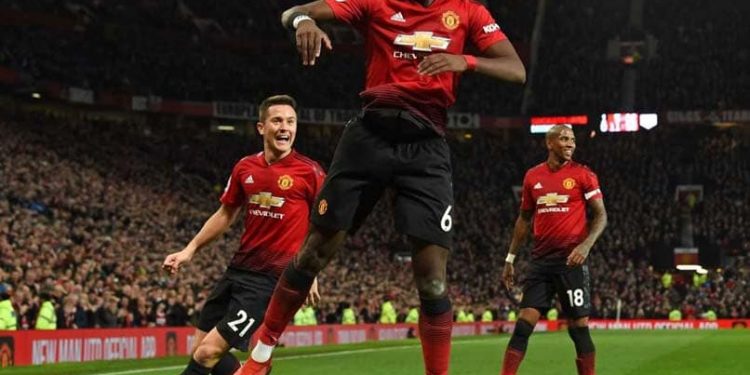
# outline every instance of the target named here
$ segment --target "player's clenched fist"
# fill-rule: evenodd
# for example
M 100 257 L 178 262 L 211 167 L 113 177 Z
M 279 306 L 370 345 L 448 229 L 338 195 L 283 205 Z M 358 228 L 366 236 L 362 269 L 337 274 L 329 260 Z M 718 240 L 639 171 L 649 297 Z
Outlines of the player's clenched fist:
M 330 51 L 332 48 L 332 44 L 327 34 L 321 29 L 317 25 L 313 20 L 308 19 L 300 22 L 296 30 L 296 43 L 297 49 L 302 57 L 303 65 L 315 65 L 316 58 L 320 56 L 322 46 L 323 42 Z
M 175 275 L 178 271 L 180 266 L 185 263 L 189 262 L 193 255 L 188 252 L 184 251 L 180 251 L 171 254 L 166 257 L 162 265 L 162 269 L 163 269 L 170 273 L 171 275 Z
M 434 75 L 449 71 L 452 72 L 465 72 L 468 68 L 468 64 L 466 60 L 462 55 L 458 55 L 442 53 L 427 55 L 418 65 L 418 73 L 426 75 Z

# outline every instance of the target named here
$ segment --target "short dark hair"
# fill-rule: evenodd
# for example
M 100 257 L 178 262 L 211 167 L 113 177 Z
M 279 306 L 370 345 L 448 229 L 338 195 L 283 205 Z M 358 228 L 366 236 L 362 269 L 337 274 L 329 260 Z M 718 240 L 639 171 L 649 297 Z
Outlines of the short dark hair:
M 267 98 L 262 101 L 259 106 L 259 118 L 262 123 L 265 119 L 266 115 L 269 108 L 274 105 L 288 105 L 292 107 L 296 111 L 297 106 L 294 98 L 288 95 L 275 95 Z

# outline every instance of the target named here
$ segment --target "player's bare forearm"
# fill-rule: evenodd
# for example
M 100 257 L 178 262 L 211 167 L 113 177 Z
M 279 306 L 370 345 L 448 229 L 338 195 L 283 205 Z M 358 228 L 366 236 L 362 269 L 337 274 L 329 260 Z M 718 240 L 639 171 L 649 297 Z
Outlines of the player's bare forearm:
M 590 223 L 589 233 L 587 237 L 584 241 L 589 247 L 593 246 L 605 229 L 607 224 L 607 215 L 603 200 L 604 199 L 592 199 L 589 203 L 592 213 L 592 219 Z
M 526 72 L 523 64 L 509 40 L 505 40 L 500 42 L 495 43 L 485 50 L 483 57 L 478 57 L 475 71 L 482 74 L 501 80 L 520 84 L 524 84 L 526 80 Z
M 292 7 L 283 12 L 282 15 L 281 22 L 285 27 L 294 21 L 290 18 L 294 15 L 306 15 L 317 21 L 326 21 L 334 19 L 334 14 L 330 7 L 322 0 L 312 2 Z
M 186 247 L 185 250 L 189 252 L 191 256 L 199 249 L 203 247 L 217 238 L 229 229 L 229 228 L 239 215 L 238 215 L 242 206 L 234 207 L 223 205 L 206 221 L 201 229 L 190 242 Z
M 509 249 L 508 254 L 517 254 L 519 247 L 524 244 L 528 235 L 532 216 L 533 216 L 533 211 L 529 210 L 521 210 L 521 211 L 515 223 L 514 228 L 513 235 Z

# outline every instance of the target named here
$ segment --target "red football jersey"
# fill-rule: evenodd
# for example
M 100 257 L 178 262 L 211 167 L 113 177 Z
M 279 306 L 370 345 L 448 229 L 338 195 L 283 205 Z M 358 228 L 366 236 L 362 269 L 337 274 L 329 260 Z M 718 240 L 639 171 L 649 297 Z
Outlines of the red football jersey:
M 494 43 L 507 39 L 499 26 L 484 6 L 472 0 L 436 0 L 427 8 L 415 0 L 326 0 L 338 20 L 357 28 L 365 39 L 367 73 L 365 90 L 360 95 L 363 99 L 365 109 L 388 108 L 399 108 L 411 112 L 432 124 L 438 132 L 443 133 L 447 120 L 447 108 L 454 103 L 459 79 L 459 73 L 447 72 L 435 76 L 419 75 L 418 64 L 424 56 L 434 53 L 462 54 L 468 40 L 482 52 Z
M 241 239 L 240 247 L 232 259 L 230 265 L 239 268 L 280 276 L 282 271 L 300 248 L 308 230 L 310 210 L 326 176 L 318 163 L 292 150 L 288 156 L 270 165 L 266 161 L 263 152 L 243 158 L 235 165 L 224 192 L 220 199 L 222 204 L 234 207 L 245 205 L 246 214 L 244 220 L 245 230 Z
M 585 165 L 570 161 L 559 170 L 553 171 L 546 162 L 532 168 L 526 173 L 523 183 L 521 210 L 534 210 L 533 229 L 535 243 L 532 252 L 532 257 L 537 259 L 546 257 L 555 258 L 563 258 L 568 256 L 577 245 L 584 241 L 588 234 L 586 214 L 586 202 L 591 199 L 603 199 L 597 176 Z

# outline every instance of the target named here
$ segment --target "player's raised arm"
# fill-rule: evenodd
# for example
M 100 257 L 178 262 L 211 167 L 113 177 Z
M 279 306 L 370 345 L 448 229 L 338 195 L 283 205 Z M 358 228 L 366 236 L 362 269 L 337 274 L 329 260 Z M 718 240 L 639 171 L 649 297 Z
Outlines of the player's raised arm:
M 509 40 L 506 39 L 493 44 L 484 51 L 484 57 L 477 57 L 475 71 L 482 74 L 498 79 L 514 83 L 524 84 L 526 80 L 526 72 L 523 64 Z
M 503 281 L 507 289 L 513 288 L 514 269 L 513 264 L 519 247 L 525 242 L 530 230 L 531 221 L 533 216 L 533 210 L 522 208 L 516 221 L 514 227 L 513 235 L 506 259 L 503 271 Z
M 295 36 L 297 49 L 302 57 L 303 65 L 315 65 L 316 58 L 320 56 L 322 44 L 325 43 L 326 47 L 330 50 L 332 49 L 332 44 L 327 34 L 321 29 L 317 25 L 316 21 L 326 21 L 335 19 L 333 11 L 327 3 L 323 0 L 319 0 L 313 2 L 292 7 L 282 13 L 281 22 L 287 29 L 296 30 Z
M 237 218 L 242 206 L 230 206 L 222 204 L 218 210 L 206 221 L 201 229 L 183 250 L 171 254 L 166 257 L 163 263 L 162 268 L 173 275 L 177 273 L 181 264 L 188 262 L 192 259 L 196 251 L 214 240 L 226 231 Z
M 569 266 L 575 266 L 583 264 L 591 249 L 603 232 L 607 224 L 607 215 L 603 199 L 598 198 L 596 199 L 591 199 L 587 202 L 591 210 L 592 216 L 590 223 L 589 232 L 585 240 L 574 249 L 568 257 L 566 264 Z

